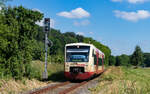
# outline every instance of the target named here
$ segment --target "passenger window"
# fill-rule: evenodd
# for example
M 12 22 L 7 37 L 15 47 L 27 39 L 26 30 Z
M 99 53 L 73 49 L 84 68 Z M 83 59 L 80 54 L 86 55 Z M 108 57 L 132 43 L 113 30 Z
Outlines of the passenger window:
M 94 56 L 94 65 L 98 64 L 97 63 L 97 58 L 95 54 Z
M 102 64 L 102 60 L 103 59 L 99 58 L 99 64 L 97 65 L 101 66 Z
M 92 56 L 93 58 L 94 56 L 94 51 L 93 49 Z

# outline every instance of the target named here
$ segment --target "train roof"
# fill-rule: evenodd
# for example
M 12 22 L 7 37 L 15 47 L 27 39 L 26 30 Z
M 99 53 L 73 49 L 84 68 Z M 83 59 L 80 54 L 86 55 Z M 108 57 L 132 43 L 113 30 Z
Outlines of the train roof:
M 103 52 L 97 48 L 92 44 L 82 43 L 69 43 L 71 44 L 66 44 L 66 46 L 77 46 L 75 45 L 84 46 L 91 46 L 97 51 L 105 56 Z
M 71 44 L 66 44 L 66 46 L 74 46 L 78 45 L 83 46 L 94 46 L 92 44 L 82 43 L 69 43 Z

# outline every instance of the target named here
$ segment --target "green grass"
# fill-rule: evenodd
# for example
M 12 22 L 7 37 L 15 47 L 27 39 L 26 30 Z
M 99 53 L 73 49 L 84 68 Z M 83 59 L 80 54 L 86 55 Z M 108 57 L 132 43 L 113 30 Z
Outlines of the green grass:
M 111 67 L 100 77 L 98 86 L 95 88 L 89 90 L 91 90 L 93 94 L 99 94 L 97 93 L 106 94 L 150 94 L 150 69 L 142 68 L 132 69 L 134 68 L 120 67 Z
M 56 63 L 50 63 L 52 64 L 48 63 L 47 67 L 48 75 L 48 81 L 60 81 L 64 80 L 64 64 Z M 35 78 L 36 78 L 40 80 L 42 80 L 42 74 L 44 71 L 44 62 L 38 61 L 33 61 L 32 63 L 32 67 L 34 71 L 33 74 L 34 72 Z
M 141 87 L 145 86 L 146 84 L 150 84 L 149 80 L 150 82 L 150 69 L 148 69 L 144 68 L 146 69 L 142 68 L 135 69 L 127 68 L 123 67 L 122 69 L 124 72 L 124 79 L 127 80 L 134 81 L 138 83 L 138 85 L 139 83 Z
M 42 87 L 47 85 L 48 83 L 56 81 L 61 81 L 65 80 L 64 77 L 64 64 L 56 63 L 55 63 L 50 64 L 49 62 L 47 67 L 48 73 L 48 79 L 47 81 L 43 81 L 42 78 L 42 74 L 44 71 L 44 62 L 38 61 L 39 60 L 35 61 L 32 61 L 31 67 L 32 67 L 31 71 L 30 72 L 32 75 L 32 77 L 29 81 L 29 78 L 23 78 L 20 80 L 14 80 L 13 78 L 5 79 L 0 79 L 0 94 L 20 94 L 20 92 L 31 90 L 31 89 L 36 88 Z

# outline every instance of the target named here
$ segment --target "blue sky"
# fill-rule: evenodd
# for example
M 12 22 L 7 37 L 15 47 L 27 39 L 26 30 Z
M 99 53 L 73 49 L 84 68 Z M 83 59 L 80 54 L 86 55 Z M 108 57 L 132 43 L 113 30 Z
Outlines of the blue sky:
M 81 34 L 88 37 L 91 37 L 100 42 L 110 47 L 112 51 L 112 55 L 128 54 L 128 55 L 132 54 L 136 45 L 140 45 L 141 49 L 142 47 L 143 52 L 150 52 L 150 0 L 13 0 L 12 2 L 8 2 L 7 5 L 15 6 L 22 5 L 27 8 L 34 9 L 38 10 L 43 13 L 45 17 L 50 17 L 52 20 L 52 26 L 57 29 L 61 30 L 61 32 L 74 32 L 78 34 Z

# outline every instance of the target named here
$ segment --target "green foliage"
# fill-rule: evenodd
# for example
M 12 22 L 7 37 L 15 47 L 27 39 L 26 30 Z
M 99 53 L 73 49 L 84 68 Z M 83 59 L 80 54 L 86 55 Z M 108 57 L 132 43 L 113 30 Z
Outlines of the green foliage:
M 135 50 L 132 55 L 131 58 L 131 63 L 135 66 L 139 66 L 143 64 L 144 62 L 143 63 L 144 60 L 143 53 L 140 47 L 138 46 L 136 46 Z
M 116 61 L 115 65 L 118 66 L 132 66 L 130 65 L 139 66 L 144 66 L 142 67 L 146 66 L 148 66 L 146 67 L 150 66 L 150 62 L 149 64 L 150 60 L 150 57 L 149 59 L 150 55 L 149 53 L 146 53 L 144 55 L 140 47 L 138 45 L 137 47 L 136 45 L 135 50 L 131 56 L 130 56 L 123 54 L 119 56 L 116 56 Z M 111 61 L 110 62 L 110 66 L 112 62 L 114 62 L 113 58 L 115 57 L 110 57 Z
M 41 58 L 45 58 L 43 57 L 44 55 L 44 43 L 40 41 L 36 41 L 36 40 L 32 43 L 33 45 L 33 49 L 31 54 L 32 54 L 33 61 L 34 60 L 44 60 Z
M 116 60 L 115 56 L 112 56 L 112 54 L 109 58 L 109 65 L 111 66 L 116 64 Z
M 130 59 L 129 56 L 128 56 L 124 54 L 120 55 L 122 56 L 116 56 L 116 64 L 114 65 L 119 66 L 129 66 Z
M 134 53 L 130 56 L 123 54 L 119 56 L 113 57 L 115 56 L 110 56 L 109 59 L 109 65 L 114 65 L 115 63 L 115 66 L 132 66 L 130 65 L 138 66 L 149 67 L 150 65 L 150 53 L 145 53 L 143 54 L 140 47 L 138 46 L 136 46 Z M 114 60 L 115 57 L 116 60 Z
M 77 38 L 78 42 L 83 42 L 84 41 L 84 37 L 81 35 L 76 35 L 76 40 Z
M 0 68 L 1 66 L 0 76 L 4 75 L 5 76 L 9 75 L 15 78 L 16 79 L 20 79 L 24 76 L 30 77 L 31 73 L 30 62 L 32 59 L 33 45 L 32 43 L 35 41 L 34 39 L 38 30 L 38 26 L 34 23 L 37 21 L 41 20 L 43 16 L 44 15 L 38 12 L 27 9 L 26 9 L 21 6 L 12 8 L 11 7 L 5 8 L 3 10 L 3 14 L 0 15 L 0 37 L 0 58 Z
M 150 53 L 144 53 L 144 64 L 146 67 L 150 67 Z

